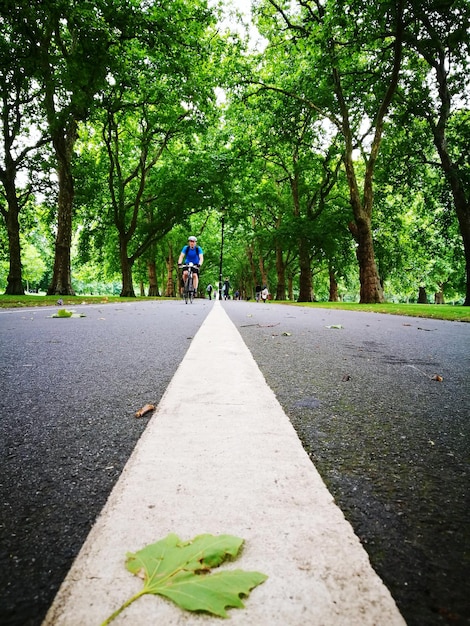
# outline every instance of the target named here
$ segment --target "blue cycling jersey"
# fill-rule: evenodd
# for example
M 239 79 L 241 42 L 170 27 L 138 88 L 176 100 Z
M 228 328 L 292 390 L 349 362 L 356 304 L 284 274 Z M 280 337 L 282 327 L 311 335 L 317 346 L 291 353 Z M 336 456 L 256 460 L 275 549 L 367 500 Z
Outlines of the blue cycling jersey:
M 182 252 L 185 256 L 185 263 L 199 264 L 199 258 L 203 253 L 202 248 L 196 245 L 192 250 L 189 245 L 183 246 Z

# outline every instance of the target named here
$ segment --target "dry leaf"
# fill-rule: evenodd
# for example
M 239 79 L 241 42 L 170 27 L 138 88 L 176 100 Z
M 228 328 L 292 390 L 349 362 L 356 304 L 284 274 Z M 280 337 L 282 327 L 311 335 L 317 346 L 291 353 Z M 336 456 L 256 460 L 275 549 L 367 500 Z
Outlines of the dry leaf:
M 142 416 L 151 411 L 155 410 L 156 407 L 154 405 L 150 404 L 146 404 L 139 410 L 135 413 L 135 417 L 138 418 L 142 417 Z
M 444 378 L 437 374 L 434 374 L 430 379 L 435 381 L 442 382 Z

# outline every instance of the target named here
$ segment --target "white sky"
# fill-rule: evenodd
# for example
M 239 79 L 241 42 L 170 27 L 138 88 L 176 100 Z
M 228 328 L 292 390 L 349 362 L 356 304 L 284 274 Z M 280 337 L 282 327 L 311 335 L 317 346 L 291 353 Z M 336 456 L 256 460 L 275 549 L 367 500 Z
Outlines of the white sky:
M 248 15 L 250 15 L 251 7 L 251 0 L 232 0 L 232 2 L 238 9 L 242 11 Z
M 245 22 L 250 24 L 249 28 L 250 42 L 252 48 L 261 51 L 265 47 L 266 43 L 260 35 L 255 26 L 251 24 L 251 0 L 226 0 L 223 5 L 226 16 L 230 10 L 239 10 L 243 15 Z M 242 28 L 235 22 L 226 17 L 221 24 L 224 26 L 228 26 L 233 32 L 240 32 L 240 34 L 245 34 Z M 213 3 L 216 4 L 217 0 L 209 0 L 209 4 Z

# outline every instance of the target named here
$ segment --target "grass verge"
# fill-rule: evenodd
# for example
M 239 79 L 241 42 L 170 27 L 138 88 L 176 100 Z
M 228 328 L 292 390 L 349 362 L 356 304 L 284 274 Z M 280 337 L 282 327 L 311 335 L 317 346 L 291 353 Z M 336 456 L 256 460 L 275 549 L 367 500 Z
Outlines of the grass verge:
M 103 304 L 129 302 L 133 302 L 141 300 L 149 301 L 150 300 L 161 300 L 161 298 L 138 297 L 132 298 L 122 298 L 119 296 L 47 296 L 32 294 L 21 296 L 0 295 L 0 308 L 14 308 L 31 307 L 54 306 L 58 306 L 58 300 L 62 299 L 62 307 L 75 306 L 82 304 Z
M 470 322 L 470 307 L 449 305 L 419 304 L 402 304 L 388 303 L 380 304 L 336 303 L 331 302 L 301 303 L 297 303 L 285 302 L 297 306 L 357 311 L 408 316 L 412 317 L 427 318 L 454 321 Z

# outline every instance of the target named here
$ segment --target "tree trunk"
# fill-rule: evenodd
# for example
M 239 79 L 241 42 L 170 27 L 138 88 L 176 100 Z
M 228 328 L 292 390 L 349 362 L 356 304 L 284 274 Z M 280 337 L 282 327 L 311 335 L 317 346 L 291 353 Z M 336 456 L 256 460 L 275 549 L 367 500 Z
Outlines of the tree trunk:
M 158 290 L 158 284 L 155 259 L 148 262 L 148 267 L 149 289 L 148 296 L 156 297 L 159 295 Z
M 360 281 L 360 303 L 366 304 L 377 303 L 382 303 L 384 300 L 383 291 L 376 265 L 371 226 L 369 219 L 357 219 L 355 225 L 354 232 L 357 244 L 356 255 L 358 260 Z
M 247 245 L 247 255 L 249 263 L 251 274 L 251 279 L 250 298 L 254 298 L 254 289 L 257 284 L 256 268 L 253 257 L 253 250 L 252 245 Z
M 299 286 L 299 293 L 298 302 L 313 302 L 313 295 L 312 274 L 310 264 L 310 257 L 307 243 L 303 238 L 299 242 L 299 265 L 300 269 Z
M 427 304 L 427 296 L 425 287 L 421 286 L 419 288 L 418 300 L 416 301 L 420 304 Z
M 263 257 L 261 253 L 260 252 L 258 259 L 259 267 L 261 278 L 261 284 L 263 287 L 268 285 L 268 279 Z
M 372 164 L 368 164 L 364 185 L 364 202 L 362 202 L 357 184 L 352 155 L 352 140 L 350 136 L 349 141 L 349 149 L 346 154 L 345 165 L 350 194 L 350 199 L 355 221 L 349 224 L 349 229 L 357 243 L 356 254 L 359 267 L 360 289 L 360 303 L 365 304 L 380 303 L 384 301 L 383 291 L 377 269 L 372 235 L 371 220 L 373 201 L 372 176 L 373 171 Z
M 175 297 L 175 285 L 173 277 L 174 265 L 174 261 L 172 244 L 170 242 L 168 245 L 168 255 L 166 259 L 167 277 L 165 295 L 167 297 Z
M 72 119 L 67 129 L 60 129 L 52 140 L 57 158 L 59 189 L 57 224 L 57 233 L 55 245 L 55 254 L 53 274 L 51 283 L 48 289 L 48 295 L 75 295 L 72 287 L 71 274 L 71 251 L 74 186 L 71 165 L 74 144 L 78 136 L 77 131 L 77 123 Z
M 277 274 L 276 299 L 281 301 L 286 299 L 286 288 L 285 269 L 285 265 L 282 250 L 280 246 L 276 245 L 276 268 Z
M 290 273 L 289 272 L 288 279 L 288 299 L 292 301 L 294 300 L 293 283 L 293 275 Z
M 329 268 L 329 301 L 332 302 L 336 302 L 339 300 L 338 293 L 338 284 L 336 278 L 335 271 L 331 268 Z
M 22 278 L 21 250 L 20 237 L 19 214 L 20 210 L 16 193 L 16 189 L 13 174 L 13 181 L 10 177 L 6 171 L 4 182 L 6 195 L 7 199 L 8 209 L 2 212 L 5 218 L 8 236 L 9 252 L 9 271 L 5 295 L 25 295 Z
M 470 306 L 470 204 L 466 201 L 462 188 L 458 191 L 453 189 L 455 208 L 459 223 L 463 243 L 466 269 L 466 290 L 464 306 Z
M 384 299 L 383 291 L 376 264 L 370 217 L 370 213 L 363 210 L 357 189 L 350 189 L 351 197 L 351 202 L 355 218 L 355 222 L 349 224 L 349 229 L 357 243 L 356 254 L 359 267 L 360 289 L 360 303 L 365 304 L 378 303 L 382 303 Z M 373 191 L 369 189 L 370 193 Z
M 120 237 L 120 259 L 122 279 L 122 289 L 119 297 L 135 297 L 133 282 L 132 272 L 133 262 L 128 258 L 127 251 L 127 244 L 121 234 Z

